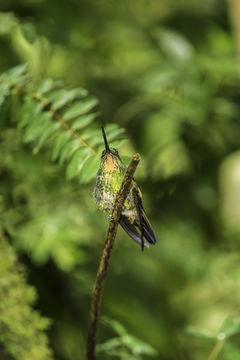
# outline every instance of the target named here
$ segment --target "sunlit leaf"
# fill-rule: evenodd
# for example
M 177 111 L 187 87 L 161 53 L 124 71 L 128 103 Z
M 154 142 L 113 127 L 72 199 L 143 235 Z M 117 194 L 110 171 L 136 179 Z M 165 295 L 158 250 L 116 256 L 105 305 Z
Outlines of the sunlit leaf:
M 164 28 L 163 27 L 155 30 L 155 35 L 158 41 L 159 45 L 167 55 L 174 59 L 179 60 L 188 60 L 193 56 L 194 52 L 193 47 L 187 39 L 182 35 L 178 32 L 176 32 L 170 29 Z
M 92 156 L 86 160 L 81 170 L 80 183 L 86 183 L 90 181 L 96 177 L 100 164 L 100 159 L 96 156 Z
M 54 123 L 50 123 L 49 126 L 46 127 L 40 136 L 36 146 L 35 146 L 33 151 L 35 154 L 39 152 L 40 149 L 50 136 L 56 132 L 60 127 L 60 124 L 56 122 Z
M 83 128 L 93 122 L 93 121 L 96 117 L 99 114 L 97 113 L 91 113 L 89 114 L 83 115 L 77 118 L 72 124 L 72 128 L 76 130 L 79 130 Z
M 84 162 L 84 161 L 87 157 L 89 153 L 89 149 L 87 148 L 81 148 L 77 150 L 72 157 L 67 167 L 66 171 L 66 175 L 67 179 L 71 179 L 77 175 L 81 170 L 83 166 Z
M 4 79 L 13 80 L 17 79 L 19 76 L 24 74 L 28 68 L 28 64 L 20 64 L 22 65 L 18 65 L 5 72 L 1 74 L 0 79 L 0 80 Z
M 65 161 L 66 160 L 71 157 L 76 150 L 81 146 L 79 139 L 74 139 L 65 144 L 61 150 L 59 161 L 60 164 L 62 165 Z
M 50 125 L 50 120 L 51 118 L 50 113 L 43 113 L 39 115 L 38 116 L 38 117 L 33 120 L 27 128 L 24 135 L 23 140 L 25 142 L 29 142 L 35 139 L 36 137 L 41 136 L 42 136 L 43 133 L 45 128 L 49 125 Z
M 43 80 L 37 85 L 36 89 L 36 93 L 38 93 L 42 94 L 46 93 L 51 90 L 54 86 L 54 82 L 53 79 L 48 78 Z
M 37 115 L 38 117 L 40 113 L 42 108 L 42 104 L 31 101 L 33 100 L 29 97 L 27 97 L 25 98 L 25 102 L 23 105 L 21 109 L 20 122 L 19 120 L 18 126 L 19 128 L 23 128 L 24 127 L 34 120 Z
M 6 97 L 10 94 L 10 90 L 8 86 L 5 84 L 3 84 L 0 88 L 0 106 L 2 105 Z
M 191 335 L 197 338 L 202 339 L 217 340 L 217 336 L 211 332 L 206 329 L 197 328 L 192 326 L 188 326 L 186 330 L 187 334 Z
M 124 133 L 124 129 L 123 128 L 119 128 L 117 127 L 113 129 L 109 129 L 109 127 L 106 127 L 106 132 L 109 134 L 107 135 L 108 141 L 109 143 L 117 138 L 120 134 Z
M 18 128 L 24 129 L 23 142 L 34 142 L 33 147 L 34 154 L 38 153 L 42 146 L 52 144 L 52 160 L 58 160 L 61 165 L 68 160 L 66 175 L 68 179 L 71 179 L 78 174 L 80 183 L 86 183 L 95 178 L 100 162 L 100 153 L 96 145 L 103 145 L 101 126 L 94 126 L 94 120 L 99 113 L 88 113 L 99 101 L 95 98 L 87 96 L 87 91 L 81 88 L 69 89 L 62 88 L 63 83 L 57 80 L 46 79 L 36 84 L 35 89 L 30 91 L 26 88 L 21 88 L 22 81 L 26 86 L 28 65 L 24 64 L 13 68 L 6 72 L 0 75 L 0 103 L 4 103 L 5 99 L 12 91 L 18 95 L 17 99 L 22 102 L 18 114 Z M 108 124 L 106 127 L 107 135 L 110 143 L 115 139 L 124 131 L 115 124 Z M 28 25 L 31 23 L 25 23 L 26 36 L 29 37 L 28 42 L 34 41 L 31 32 L 33 29 Z M 28 35 L 27 30 L 31 30 Z M 51 143 L 47 140 L 52 139 Z
M 98 102 L 98 100 L 94 98 L 87 98 L 81 101 L 80 101 L 72 106 L 71 107 L 71 108 L 64 113 L 63 116 L 65 120 L 69 120 L 76 117 L 81 115 L 87 112 L 95 106 Z
M 122 339 L 120 338 L 113 338 L 101 344 L 98 344 L 97 347 L 97 352 L 104 352 L 108 353 L 109 351 L 114 350 L 119 347 L 122 346 Z
M 77 89 L 66 90 L 64 89 L 58 90 L 49 95 L 48 98 L 52 104 L 52 108 L 55 110 L 57 110 L 61 108 L 73 100 L 79 97 L 85 96 L 87 94 L 86 90 L 85 90 L 81 88 L 75 88 Z
M 67 142 L 71 136 L 71 133 L 68 131 L 61 133 L 56 140 L 53 147 L 52 156 L 52 160 L 56 160 L 57 159 L 62 148 Z

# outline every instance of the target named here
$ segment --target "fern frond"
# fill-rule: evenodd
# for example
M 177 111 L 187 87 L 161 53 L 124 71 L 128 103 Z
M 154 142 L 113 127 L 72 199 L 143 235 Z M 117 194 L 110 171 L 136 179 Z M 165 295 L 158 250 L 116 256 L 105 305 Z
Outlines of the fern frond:
M 36 88 L 30 91 L 26 85 L 29 80 L 27 65 L 20 65 L 4 73 L 0 77 L 0 107 L 8 96 L 13 92 L 18 93 L 21 97 L 21 103 L 18 120 L 18 127 L 24 130 L 23 142 L 28 143 L 32 143 L 34 154 L 38 153 L 41 148 L 47 144 L 52 146 L 52 160 L 58 160 L 61 165 L 67 163 L 66 174 L 67 178 L 71 179 L 78 176 L 81 183 L 86 183 L 90 181 L 95 177 L 99 164 L 100 153 L 103 147 L 101 133 L 99 129 L 93 122 L 99 114 L 93 110 L 99 101 L 82 88 L 66 89 L 59 82 L 52 79 L 46 79 L 34 87 Z M 115 139 L 124 131 L 114 124 L 105 126 L 110 141 Z

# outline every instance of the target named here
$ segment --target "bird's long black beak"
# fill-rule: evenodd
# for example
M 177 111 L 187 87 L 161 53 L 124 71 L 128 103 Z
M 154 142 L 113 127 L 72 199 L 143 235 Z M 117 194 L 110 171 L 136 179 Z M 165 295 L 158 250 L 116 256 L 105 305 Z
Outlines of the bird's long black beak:
M 102 132 L 104 140 L 106 152 L 110 152 L 110 150 L 106 136 L 103 126 L 102 128 Z

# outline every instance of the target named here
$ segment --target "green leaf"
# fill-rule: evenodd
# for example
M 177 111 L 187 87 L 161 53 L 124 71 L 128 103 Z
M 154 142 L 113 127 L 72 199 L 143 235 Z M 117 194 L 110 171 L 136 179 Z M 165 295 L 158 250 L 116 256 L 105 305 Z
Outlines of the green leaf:
M 18 22 L 17 18 L 15 16 L 12 12 L 0 12 L 0 35 L 4 35 L 9 33 L 13 28 L 17 26 Z
M 47 125 L 50 125 L 51 118 L 51 114 L 47 112 L 44 112 L 37 116 L 27 128 L 25 134 L 23 138 L 23 141 L 27 143 L 33 140 L 37 137 L 43 134 L 45 127 L 47 127 Z
M 25 127 L 27 124 L 32 122 L 35 118 L 35 117 L 39 115 L 42 109 L 42 104 L 34 102 L 32 98 L 28 97 L 25 97 L 25 102 L 22 107 L 20 116 L 20 120 L 18 124 L 18 127 L 21 128 Z
M 143 354 L 150 355 L 156 355 L 157 353 L 155 349 L 150 345 L 140 340 L 134 336 L 129 334 L 127 335 L 125 335 L 122 339 L 124 345 L 131 350 L 131 352 L 135 355 L 139 355 Z
M 107 138 L 109 142 L 114 140 L 116 138 L 121 134 L 124 133 L 124 129 L 122 128 L 118 128 L 107 126 L 106 129 L 107 134 L 108 132 Z
M 116 349 L 122 346 L 122 341 L 120 337 L 115 337 L 101 344 L 98 344 L 96 348 L 97 352 L 108 352 Z
M 155 30 L 154 34 L 161 48 L 165 53 L 167 55 L 172 58 L 177 60 L 181 60 L 185 61 L 190 59 L 194 56 L 194 51 L 193 47 L 189 41 L 179 33 L 169 29 L 161 27 L 159 27 L 159 28 Z
M 216 341 L 217 339 L 216 335 L 205 329 L 197 328 L 198 327 L 189 326 L 186 330 L 187 334 L 188 334 L 197 338 L 202 339 L 207 339 Z
M 30 22 L 26 22 L 26 23 L 21 24 L 20 29 L 22 34 L 24 38 L 29 44 L 33 44 L 36 39 L 37 35 L 36 29 L 34 24 Z
M 72 106 L 71 107 L 71 108 L 64 113 L 63 116 L 65 120 L 69 120 L 81 115 L 87 112 L 95 106 L 98 102 L 99 101 L 95 98 L 87 98 L 85 99 L 80 101 Z
M 219 340 L 223 340 L 224 338 L 228 338 L 232 336 L 240 333 L 240 319 L 235 317 L 227 317 L 224 321 L 219 331 L 218 336 L 217 336 Z
M 96 177 L 100 164 L 100 158 L 97 156 L 94 156 L 90 157 L 85 161 L 81 171 L 80 182 L 80 183 L 84 184 L 89 182 Z
M 240 358 L 240 350 L 238 344 L 234 344 L 233 342 L 229 341 L 225 343 L 223 349 L 222 348 L 223 358 L 225 360 L 239 360 Z
M 40 149 L 50 136 L 56 132 L 60 127 L 60 124 L 57 122 L 53 123 L 50 123 L 44 130 L 41 136 L 40 136 L 36 146 L 34 148 L 33 152 L 34 154 L 38 153 Z
M 95 142 L 97 143 L 98 141 L 102 142 L 103 141 L 102 136 L 101 130 L 100 129 L 92 128 L 88 128 L 83 131 L 82 130 L 81 136 L 83 139 L 85 141 L 90 144 L 90 145 L 94 147 L 95 146 Z
M 25 73 L 28 67 L 28 64 L 25 63 L 25 64 L 18 65 L 5 72 L 1 74 L 0 79 L 0 80 L 5 79 L 14 79 Z
M 118 321 L 108 317 L 104 316 L 103 318 L 102 316 L 102 321 L 105 325 L 109 326 L 121 337 L 127 335 L 127 331 L 123 325 Z
M 99 129 L 93 128 L 88 128 L 82 132 L 82 136 L 85 141 L 91 141 L 89 140 L 93 141 L 95 139 L 101 139 L 103 141 L 102 137 L 102 133 L 100 127 Z
M 54 83 L 53 79 L 46 79 L 42 81 L 37 85 L 36 89 L 36 93 L 38 93 L 42 94 L 46 93 L 51 90 L 54 86 Z
M 96 146 L 103 143 L 102 132 L 101 134 L 101 129 L 90 129 L 85 132 L 84 133 L 84 139 L 88 141 L 91 145 L 92 146 Z M 111 142 L 124 132 L 124 129 L 118 127 L 118 125 L 114 124 L 110 124 L 105 127 L 105 131 L 107 136 L 108 142 L 110 147 L 112 147 Z
M 111 319 L 107 317 L 103 317 L 103 322 L 113 328 L 113 329 L 120 337 L 115 337 L 98 346 L 97 351 L 105 352 L 112 355 L 112 357 L 115 352 L 119 355 L 122 350 L 125 355 L 128 354 L 128 358 L 135 358 L 135 357 L 140 359 L 139 355 L 145 354 L 146 355 L 153 356 L 157 355 L 156 350 L 149 344 L 142 341 L 134 336 L 127 333 L 127 331 L 122 324 L 115 320 Z
M 66 171 L 66 175 L 67 179 L 71 179 L 77 175 L 81 170 L 83 166 L 85 160 L 89 154 L 89 151 L 91 151 L 87 148 L 81 148 L 77 150 L 72 157 L 67 167 Z
M 7 358 L 22 360 L 26 359 L 39 360 L 49 360 L 53 359 L 53 355 L 48 343 L 47 337 L 45 332 L 49 327 L 51 323 L 49 319 L 42 317 L 35 309 L 34 304 L 36 300 L 36 289 L 27 284 L 25 276 L 25 268 L 18 263 L 16 254 L 11 245 L 0 235 L 0 251 L 1 255 L 0 270 L 0 338 L 1 345 L 8 354 Z M 1 360 L 3 358 L 1 353 Z
M 76 150 L 81 146 L 79 139 L 75 139 L 73 140 L 72 140 L 67 143 L 63 147 L 60 154 L 59 163 L 62 165 L 65 161 L 66 160 L 71 157 Z
M 2 87 L 4 83 L 9 89 L 14 86 L 18 85 L 24 85 L 26 82 L 28 78 L 28 76 L 26 72 L 27 68 L 27 66 L 26 64 L 22 64 L 20 65 L 15 67 L 5 72 L 0 75 L 0 86 Z
M 7 84 L 1 84 L 0 91 L 0 106 L 2 105 L 5 99 L 10 93 L 9 86 L 8 88 Z
M 74 88 L 76 89 L 66 90 L 64 89 L 58 90 L 51 94 L 48 98 L 51 103 L 52 101 L 52 108 L 55 110 L 57 110 L 61 108 L 71 101 L 77 98 L 82 97 L 87 95 L 87 91 L 85 89 L 79 88 Z
M 79 130 L 90 124 L 96 117 L 99 114 L 97 113 L 93 113 L 89 114 L 83 115 L 76 119 L 72 124 L 72 128 L 76 130 Z
M 58 136 L 54 145 L 52 155 L 52 160 L 55 161 L 58 157 L 62 148 L 67 142 L 69 139 L 71 135 L 72 134 L 68 131 L 64 131 L 63 133 Z

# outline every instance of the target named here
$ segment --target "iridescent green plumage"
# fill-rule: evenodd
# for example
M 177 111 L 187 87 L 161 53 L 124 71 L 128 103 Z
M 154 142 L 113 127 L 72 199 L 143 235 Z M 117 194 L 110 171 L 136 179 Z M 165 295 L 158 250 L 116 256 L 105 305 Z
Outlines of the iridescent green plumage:
M 116 195 L 120 189 L 124 176 L 126 169 L 119 158 L 111 153 L 107 154 L 104 154 L 100 169 L 98 170 L 96 184 L 94 191 L 94 199 L 97 204 L 99 209 L 103 211 L 112 212 L 114 203 L 115 201 Z M 125 209 L 129 210 L 134 207 L 134 201 L 130 191 L 124 205 Z M 111 151 L 114 152 L 114 149 Z
M 105 145 L 105 149 L 102 154 L 102 160 L 100 168 L 98 171 L 96 183 L 94 191 L 94 199 L 99 209 L 99 210 L 109 212 L 107 213 L 112 213 L 113 208 L 117 193 L 120 189 L 126 169 L 121 160 L 117 151 L 117 150 L 109 148 L 104 130 L 102 128 Z M 141 193 L 135 181 L 133 179 L 130 190 L 124 205 L 120 220 L 120 224 L 127 233 L 131 237 L 137 242 L 142 244 L 142 250 L 144 246 L 149 247 L 143 242 L 143 237 L 152 244 L 155 244 L 157 241 L 156 237 L 144 211 L 141 199 Z M 137 228 L 141 231 L 140 235 Z

